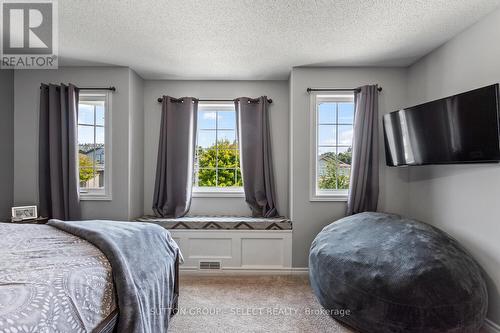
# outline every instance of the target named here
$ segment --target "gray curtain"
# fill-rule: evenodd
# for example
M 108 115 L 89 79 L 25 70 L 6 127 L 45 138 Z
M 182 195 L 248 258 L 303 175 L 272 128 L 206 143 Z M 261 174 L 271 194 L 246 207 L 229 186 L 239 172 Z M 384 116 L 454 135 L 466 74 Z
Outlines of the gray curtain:
M 275 195 L 270 133 L 268 109 L 269 104 L 266 95 L 254 100 L 246 97 L 238 98 L 235 102 L 240 150 L 242 174 L 246 201 L 252 211 L 253 216 L 264 217 L 270 217 L 277 216 L 278 212 L 275 205 Z
M 378 85 L 362 86 L 355 94 L 355 109 L 354 130 L 351 172 L 349 192 L 347 207 L 347 215 L 368 211 L 376 211 L 377 207 L 379 191 L 379 172 L 378 139 Z
M 39 188 L 40 216 L 65 220 L 80 220 L 79 182 L 77 140 L 78 96 L 78 88 L 73 85 L 51 85 L 42 84 L 40 91 L 39 136 Z
M 183 217 L 189 210 L 191 202 L 196 136 L 198 102 L 195 98 L 187 97 L 176 99 L 167 96 L 163 96 L 157 164 L 155 185 L 152 209 L 157 217 Z

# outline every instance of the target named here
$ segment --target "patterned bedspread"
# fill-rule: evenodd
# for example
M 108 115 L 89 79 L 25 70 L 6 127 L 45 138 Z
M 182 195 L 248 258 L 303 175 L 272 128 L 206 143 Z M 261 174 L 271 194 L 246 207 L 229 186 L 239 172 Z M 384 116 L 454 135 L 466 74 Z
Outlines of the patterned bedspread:
M 110 264 L 101 251 L 86 241 L 47 225 L 14 224 L 0 223 L 0 332 L 91 332 L 115 312 L 116 307 L 115 297 Z

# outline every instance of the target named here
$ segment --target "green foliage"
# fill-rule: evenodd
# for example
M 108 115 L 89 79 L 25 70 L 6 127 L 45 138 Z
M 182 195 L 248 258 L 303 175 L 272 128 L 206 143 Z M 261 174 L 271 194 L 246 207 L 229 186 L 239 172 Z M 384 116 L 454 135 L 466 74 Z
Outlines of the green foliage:
M 337 155 L 337 159 L 342 162 L 347 164 L 351 165 L 352 161 L 352 149 L 350 146 L 346 152 L 342 152 Z
M 350 147 L 346 152 L 343 152 L 338 154 L 331 152 L 326 153 L 322 155 L 322 159 L 325 163 L 325 169 L 323 170 L 323 174 L 319 177 L 318 184 L 320 189 L 349 189 L 350 173 L 350 169 L 345 168 L 345 164 L 350 165 L 352 160 L 352 151 Z
M 92 160 L 87 156 L 84 154 L 79 153 L 79 158 L 79 179 L 81 184 L 83 184 L 95 177 Z
M 203 187 L 219 187 L 242 186 L 242 182 L 240 168 L 238 148 L 236 142 L 231 142 L 228 140 L 220 140 L 217 144 L 205 149 L 197 147 L 198 164 L 199 170 L 197 177 L 198 177 L 198 186 Z
M 341 152 L 337 154 L 333 152 L 328 152 L 321 155 L 321 159 L 322 158 L 328 161 L 331 160 L 336 160 L 343 163 L 351 165 L 352 159 L 352 149 L 350 146 L 345 152 Z

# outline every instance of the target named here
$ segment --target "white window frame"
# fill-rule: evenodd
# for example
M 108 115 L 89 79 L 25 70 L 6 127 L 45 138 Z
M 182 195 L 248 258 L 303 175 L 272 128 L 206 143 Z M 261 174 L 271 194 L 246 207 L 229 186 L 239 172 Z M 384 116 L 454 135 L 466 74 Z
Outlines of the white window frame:
M 310 170 L 309 179 L 310 186 L 309 193 L 310 201 L 339 201 L 343 202 L 347 201 L 349 190 L 322 190 L 318 189 L 317 173 L 318 169 L 318 162 L 317 158 L 318 148 L 318 118 L 318 112 L 317 107 L 319 102 L 329 101 L 334 102 L 354 102 L 354 93 L 344 92 L 333 93 L 321 92 L 310 92 L 310 150 Z
M 94 189 L 83 190 L 79 188 L 80 200 L 83 201 L 112 201 L 112 101 L 111 97 L 112 95 L 110 91 L 94 90 L 86 90 L 84 91 L 80 91 L 79 96 L 80 96 L 79 100 L 83 98 L 88 98 L 105 96 L 105 114 L 104 129 L 105 133 L 104 138 L 105 163 L 104 170 L 105 177 L 104 178 L 104 190 Z M 78 141 L 77 143 L 77 153 L 79 150 Z
M 235 197 L 244 197 L 244 191 L 243 187 L 199 187 L 193 186 L 192 195 L 194 197 L 222 198 Z M 224 108 L 229 109 L 236 112 L 234 102 L 210 101 L 206 101 L 204 102 L 200 102 L 198 106 L 198 111 L 209 111 L 213 108 L 213 111 L 219 111 Z M 237 128 L 235 124 L 235 134 L 238 141 L 238 150 L 241 148 Z M 198 137 L 198 128 L 196 128 L 196 133 Z M 240 171 L 242 175 L 242 173 L 240 163 Z M 197 177 L 194 174 L 193 177 Z M 241 164 L 241 157 L 240 162 Z

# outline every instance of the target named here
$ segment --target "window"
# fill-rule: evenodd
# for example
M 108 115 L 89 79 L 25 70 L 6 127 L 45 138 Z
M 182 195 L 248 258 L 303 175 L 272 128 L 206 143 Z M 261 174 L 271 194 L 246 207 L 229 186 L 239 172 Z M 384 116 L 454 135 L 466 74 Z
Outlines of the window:
M 353 93 L 327 94 L 311 94 L 311 131 L 312 135 L 311 158 L 311 201 L 322 200 L 330 201 L 341 200 L 346 200 L 349 187 L 351 165 L 354 112 L 354 97 Z
M 243 193 L 242 186 L 243 184 L 241 175 L 238 140 L 236 132 L 236 115 L 235 108 L 233 103 L 206 103 L 200 104 L 198 108 L 197 133 L 197 140 L 195 156 L 194 181 L 194 189 L 193 191 L 195 196 L 229 196 L 234 195 L 239 196 Z
M 80 196 L 82 200 L 111 200 L 111 176 L 110 172 L 111 168 L 110 139 L 110 93 L 84 91 L 86 92 L 80 92 L 78 110 L 78 151 Z

